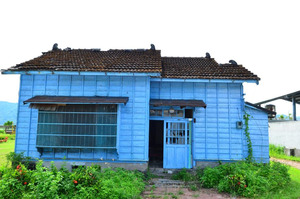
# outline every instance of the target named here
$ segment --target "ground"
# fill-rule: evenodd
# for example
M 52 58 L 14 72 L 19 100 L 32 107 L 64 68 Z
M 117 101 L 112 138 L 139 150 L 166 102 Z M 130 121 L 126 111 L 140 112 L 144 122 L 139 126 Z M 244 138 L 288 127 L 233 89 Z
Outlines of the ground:
M 300 162 L 292 161 L 291 160 L 277 159 L 272 157 L 271 156 L 270 161 L 279 162 L 284 164 L 289 165 L 300 170 Z
M 156 169 L 158 168 L 151 170 L 151 173 L 156 177 L 151 179 L 144 192 L 142 196 L 146 199 L 155 198 L 160 198 L 164 199 L 173 198 L 188 199 L 193 198 L 213 199 L 232 198 L 229 194 L 225 193 L 220 193 L 215 189 L 206 189 L 202 188 L 198 190 L 194 191 L 193 191 L 188 187 L 193 187 L 191 186 L 195 184 L 186 184 L 182 181 L 178 180 L 174 180 L 170 179 L 172 175 L 172 174 L 164 172 L 164 170 L 162 169 Z
M 3 143 L 0 144 L 0 166 L 5 165 L 6 163 L 6 156 L 9 152 L 13 152 L 14 151 L 15 141 L 16 140 L 8 140 L 7 142 Z
M 159 187 L 152 191 L 150 190 L 144 192 L 143 197 L 144 198 L 148 199 L 153 198 L 160 198 L 167 199 L 171 198 L 190 199 L 200 198 L 203 199 L 214 199 L 233 198 L 228 194 L 220 193 L 219 194 L 217 190 L 211 189 L 201 189 L 196 191 L 192 191 L 187 188 L 182 188 L 176 187 L 178 188 L 166 187 Z

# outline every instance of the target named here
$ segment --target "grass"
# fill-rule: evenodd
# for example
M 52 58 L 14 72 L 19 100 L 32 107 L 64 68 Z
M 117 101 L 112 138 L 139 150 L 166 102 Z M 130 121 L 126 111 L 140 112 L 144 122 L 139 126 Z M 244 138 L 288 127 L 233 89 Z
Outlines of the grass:
M 300 162 L 300 157 L 288 156 L 284 154 L 284 147 L 280 146 L 275 146 L 277 145 L 270 144 L 270 149 L 269 154 L 270 156 L 275 158 L 288 160 Z
M 14 151 L 15 141 L 16 140 L 8 140 L 7 142 L 1 143 L 0 144 L 0 166 L 4 165 L 8 162 L 6 160 L 6 156 L 9 152 L 13 152 Z
M 300 198 L 300 170 L 292 167 L 289 167 L 289 173 L 291 178 L 291 182 L 289 186 L 288 186 L 284 189 L 280 190 L 276 192 L 270 192 L 266 193 L 263 197 L 260 198 L 264 198 L 281 199 L 296 199 Z

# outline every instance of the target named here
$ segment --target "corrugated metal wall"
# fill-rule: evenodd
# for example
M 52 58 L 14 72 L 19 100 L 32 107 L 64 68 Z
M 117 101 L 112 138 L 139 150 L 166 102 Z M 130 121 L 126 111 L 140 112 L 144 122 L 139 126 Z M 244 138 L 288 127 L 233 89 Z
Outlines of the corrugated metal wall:
M 245 139 L 243 129 L 236 129 L 236 122 L 243 120 L 244 109 L 243 90 L 242 84 L 238 83 L 207 83 L 167 82 L 151 82 L 151 99 L 198 99 L 202 100 L 207 104 L 207 108 L 195 108 L 195 114 L 196 122 L 193 126 L 193 158 L 198 161 L 215 160 L 240 160 L 244 158 L 244 151 L 243 140 Z
M 37 95 L 68 96 L 118 96 L 129 97 L 129 102 L 125 105 L 120 105 L 118 120 L 118 135 L 119 155 L 117 156 L 116 152 L 107 150 L 101 150 L 97 152 L 88 149 L 79 151 L 78 149 L 69 150 L 68 153 L 64 150 L 56 150 L 56 152 L 45 152 L 42 157 L 53 158 L 63 158 L 78 159 L 82 158 L 87 159 L 114 159 L 125 160 L 144 161 L 148 160 L 149 108 L 150 82 L 149 77 L 139 77 L 125 76 L 121 77 L 97 76 L 82 76 L 60 75 L 21 75 L 19 103 L 18 125 L 15 151 L 20 152 L 24 151 L 26 155 L 35 158 L 41 157 L 36 148 L 36 138 L 38 114 L 38 110 L 28 108 L 28 105 L 23 105 L 23 101 Z
M 254 109 L 256 108 L 246 107 L 245 111 L 250 115 L 249 124 L 249 131 L 252 144 L 253 154 L 254 159 L 258 162 L 265 162 L 263 163 L 269 162 L 269 133 L 268 114 L 260 110 Z M 246 141 L 244 141 L 244 153 L 246 157 L 248 153 L 247 150 L 248 150 Z

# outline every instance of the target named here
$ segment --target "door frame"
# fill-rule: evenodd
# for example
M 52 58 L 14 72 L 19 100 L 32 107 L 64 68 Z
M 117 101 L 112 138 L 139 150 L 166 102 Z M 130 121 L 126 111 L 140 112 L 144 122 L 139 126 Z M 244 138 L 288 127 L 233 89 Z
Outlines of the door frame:
M 193 110 L 193 114 L 194 116 L 195 107 L 184 107 L 182 108 L 178 106 L 157 106 L 159 107 L 154 106 L 150 106 L 150 111 L 153 110 L 162 110 L 161 116 L 157 115 L 152 115 L 152 117 L 150 113 L 149 121 L 150 123 L 150 120 L 160 120 L 164 122 L 163 129 L 163 168 L 165 168 L 165 149 L 166 151 L 165 145 L 166 145 L 165 141 L 166 122 L 186 122 L 186 124 L 189 124 L 189 134 L 189 145 L 188 150 L 186 154 L 188 159 L 188 163 L 186 168 L 193 168 L 194 164 L 193 155 L 193 147 L 194 149 L 193 142 L 194 142 L 193 137 L 194 137 L 193 130 L 194 130 L 193 123 L 193 118 L 185 118 L 185 110 L 187 109 L 191 109 Z M 163 110 L 170 110 L 168 109 L 172 108 L 175 110 L 183 110 L 183 116 L 181 117 L 170 117 L 164 116 Z

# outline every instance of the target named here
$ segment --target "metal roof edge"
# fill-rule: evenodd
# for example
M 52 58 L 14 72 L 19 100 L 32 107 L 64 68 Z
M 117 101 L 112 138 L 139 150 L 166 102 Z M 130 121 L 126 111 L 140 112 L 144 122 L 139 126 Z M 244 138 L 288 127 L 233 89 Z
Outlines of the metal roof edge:
M 148 72 L 103 72 L 85 71 L 19 71 L 5 70 L 1 70 L 1 73 L 4 74 L 14 74 L 33 75 L 46 75 L 50 74 L 65 75 L 100 75 L 119 76 L 160 76 L 160 73 L 154 72 L 146 73 Z
M 226 79 L 194 79 L 172 78 L 166 78 L 152 77 L 151 76 L 150 81 L 155 82 L 201 82 L 208 83 L 206 82 L 213 83 L 246 83 L 254 83 L 259 84 L 259 81 L 257 80 L 244 80 Z
M 245 106 L 250 108 L 254 108 L 254 109 L 262 111 L 268 114 L 276 114 L 276 112 L 272 111 L 271 111 L 267 109 L 251 103 L 249 102 L 245 102 Z

